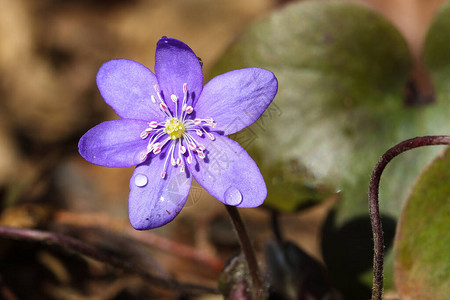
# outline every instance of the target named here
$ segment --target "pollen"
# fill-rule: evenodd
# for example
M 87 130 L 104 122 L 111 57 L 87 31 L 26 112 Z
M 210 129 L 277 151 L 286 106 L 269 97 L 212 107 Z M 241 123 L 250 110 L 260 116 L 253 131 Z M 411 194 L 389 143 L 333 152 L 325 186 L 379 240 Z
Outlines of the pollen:
M 164 132 L 170 136 L 170 139 L 175 140 L 181 138 L 183 134 L 185 131 L 185 127 L 183 123 L 181 122 L 176 118 L 170 118 L 165 124 Z

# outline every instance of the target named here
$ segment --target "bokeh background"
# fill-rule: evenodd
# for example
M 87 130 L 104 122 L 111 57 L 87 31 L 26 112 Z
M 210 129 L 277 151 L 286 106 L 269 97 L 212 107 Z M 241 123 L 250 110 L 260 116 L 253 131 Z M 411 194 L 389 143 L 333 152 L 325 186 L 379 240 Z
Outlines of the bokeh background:
M 187 43 L 203 61 L 205 77 L 228 47 L 248 25 L 292 1 L 272 0 L 147 0 L 91 0 L 40 0 L 0 0 L 0 225 L 47 230 L 70 235 L 159 274 L 215 287 L 222 264 L 239 249 L 223 206 L 195 183 L 187 206 L 175 220 L 165 227 L 148 232 L 135 232 L 129 224 L 127 214 L 128 181 L 133 169 L 111 169 L 90 165 L 77 154 L 77 143 L 82 134 L 95 124 L 117 117 L 101 98 L 95 83 L 96 72 L 103 63 L 114 58 L 133 59 L 153 69 L 156 42 L 163 35 L 179 39 Z M 57 247 L 28 242 L 0 239 L 0 299 L 143 299 L 176 297 L 172 292 L 145 283 L 141 278 L 78 256 Z M 428 25 L 441 0 L 357 0 L 385 15 L 403 33 L 413 54 L 418 57 Z M 320 230 L 329 209 L 336 199 L 331 198 L 317 207 L 281 217 L 286 237 L 301 246 L 309 254 L 321 262 Z M 272 237 L 269 213 L 262 208 L 242 212 L 258 251 L 262 252 L 266 240 Z M 222 298 L 210 295 L 203 298 Z

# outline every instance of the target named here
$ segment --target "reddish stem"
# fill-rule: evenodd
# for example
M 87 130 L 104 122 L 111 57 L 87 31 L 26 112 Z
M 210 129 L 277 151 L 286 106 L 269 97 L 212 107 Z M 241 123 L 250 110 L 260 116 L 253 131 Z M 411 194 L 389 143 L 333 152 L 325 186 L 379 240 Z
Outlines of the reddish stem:
M 371 176 L 369 191 L 369 204 L 370 218 L 372 226 L 374 244 L 373 273 L 373 279 L 372 300 L 382 300 L 383 282 L 383 264 L 384 252 L 383 233 L 379 208 L 379 185 L 382 173 L 389 162 L 398 155 L 404 152 L 418 147 L 436 145 L 450 145 L 450 136 L 426 136 L 424 137 L 418 137 L 406 140 L 396 145 L 385 152 L 376 165 Z

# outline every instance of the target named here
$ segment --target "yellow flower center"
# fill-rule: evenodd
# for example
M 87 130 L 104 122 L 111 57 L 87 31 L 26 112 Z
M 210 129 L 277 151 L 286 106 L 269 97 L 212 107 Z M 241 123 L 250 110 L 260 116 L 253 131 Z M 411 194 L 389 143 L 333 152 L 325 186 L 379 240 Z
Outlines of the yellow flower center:
M 180 139 L 185 131 L 185 127 L 184 124 L 180 122 L 177 118 L 172 118 L 166 122 L 164 132 L 169 135 L 172 140 Z

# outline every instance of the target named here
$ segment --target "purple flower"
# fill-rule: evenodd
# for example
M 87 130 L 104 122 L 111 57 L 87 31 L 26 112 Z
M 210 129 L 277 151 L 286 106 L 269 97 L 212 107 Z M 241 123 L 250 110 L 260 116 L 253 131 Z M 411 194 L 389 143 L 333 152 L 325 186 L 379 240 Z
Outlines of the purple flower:
M 255 207 L 261 205 L 266 198 L 267 190 L 262 176 L 256 164 L 238 143 L 226 137 L 254 123 L 271 103 L 277 91 L 277 80 L 272 72 L 257 68 L 235 70 L 215 77 L 203 87 L 202 68 L 196 55 L 185 43 L 174 39 L 163 38 L 157 42 L 154 74 L 144 66 L 134 61 L 122 59 L 108 61 L 100 69 L 97 75 L 97 85 L 102 96 L 121 118 L 101 123 L 88 131 L 79 141 L 79 151 L 83 158 L 94 164 L 110 167 L 122 167 L 137 166 L 130 180 L 129 209 L 130 222 L 135 229 L 144 230 L 159 227 L 173 220 L 185 205 L 193 177 L 213 196 L 223 203 L 240 207 Z

